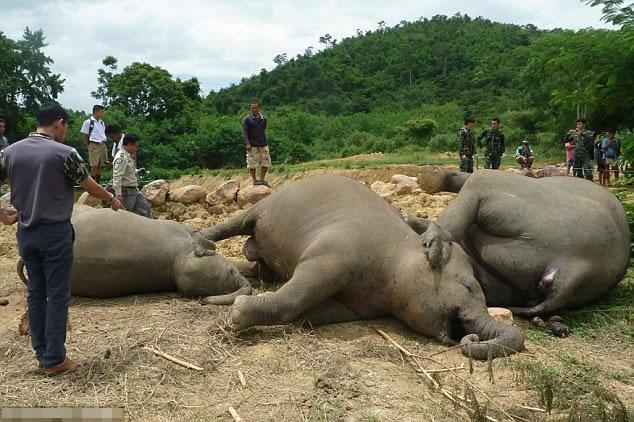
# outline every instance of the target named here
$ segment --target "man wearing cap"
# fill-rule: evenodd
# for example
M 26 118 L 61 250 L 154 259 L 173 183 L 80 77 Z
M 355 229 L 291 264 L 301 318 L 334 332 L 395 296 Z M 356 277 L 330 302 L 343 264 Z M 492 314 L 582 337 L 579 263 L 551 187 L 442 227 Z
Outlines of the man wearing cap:
M 73 370 L 78 366 L 66 356 L 65 342 L 70 294 L 70 277 L 73 261 L 74 231 L 71 222 L 74 200 L 74 185 L 78 184 L 91 195 L 108 202 L 113 210 L 117 210 L 122 206 L 116 197 L 108 192 L 88 176 L 83 160 L 75 149 L 63 143 L 67 134 L 69 115 L 59 104 L 46 104 L 41 106 L 36 115 L 37 129 L 26 138 L 7 147 L 0 154 L 0 166 L 5 166 L 11 185 L 11 203 L 18 213 L 0 208 L 0 220 L 4 225 L 18 222 L 17 239 L 19 253 L 26 266 L 28 276 L 27 293 L 27 305 L 32 346 L 40 366 L 46 374 L 53 375 Z
M 89 164 L 91 168 L 91 177 L 100 185 L 101 168 L 108 163 L 106 144 L 107 137 L 105 131 L 105 124 L 102 118 L 104 114 L 104 107 L 101 105 L 94 105 L 92 111 L 90 118 L 85 120 L 82 125 L 81 132 L 83 136 L 83 143 L 87 146 L 89 159 Z
M 533 163 L 534 158 L 532 149 L 530 148 L 528 140 L 523 140 L 521 145 L 517 148 L 515 157 L 518 164 L 520 164 L 521 169 L 530 169 Z
M 475 154 L 475 138 L 472 131 L 476 121 L 472 118 L 465 118 L 463 128 L 459 128 L 457 135 L 459 147 L 459 153 L 460 159 L 459 163 L 460 171 L 463 172 L 473 173 L 473 157 Z
M 585 119 L 577 119 L 575 130 L 569 132 L 569 136 L 574 140 L 575 144 L 574 149 L 573 168 L 575 177 L 584 178 L 588 180 L 593 180 L 593 174 L 594 166 L 593 162 L 594 156 L 594 142 L 595 134 L 586 127 L 587 123 Z

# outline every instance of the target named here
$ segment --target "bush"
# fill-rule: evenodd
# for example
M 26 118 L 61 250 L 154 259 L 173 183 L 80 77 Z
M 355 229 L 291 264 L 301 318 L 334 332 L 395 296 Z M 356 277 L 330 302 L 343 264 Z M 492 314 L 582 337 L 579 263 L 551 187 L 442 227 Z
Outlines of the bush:
M 456 135 L 450 134 L 437 134 L 432 137 L 428 145 L 429 150 L 434 151 L 458 151 L 459 147 Z
M 404 123 L 404 127 L 406 131 L 416 139 L 421 140 L 425 140 L 429 139 L 432 135 L 437 126 L 436 122 L 432 119 L 421 117 L 415 117 L 408 120 Z

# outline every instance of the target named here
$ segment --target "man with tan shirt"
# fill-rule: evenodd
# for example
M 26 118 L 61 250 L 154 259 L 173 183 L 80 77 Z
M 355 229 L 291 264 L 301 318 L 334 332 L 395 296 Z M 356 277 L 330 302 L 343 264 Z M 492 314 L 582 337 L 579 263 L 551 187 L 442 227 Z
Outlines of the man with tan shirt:
M 114 159 L 113 166 L 113 175 L 112 184 L 116 195 L 123 205 L 125 210 L 136 213 L 145 217 L 152 218 L 151 207 L 143 195 L 138 188 L 138 183 L 137 174 L 145 172 L 145 169 L 136 170 L 136 153 L 139 147 L 139 137 L 134 134 L 126 134 L 123 139 L 122 143 L 122 147 L 117 153 Z

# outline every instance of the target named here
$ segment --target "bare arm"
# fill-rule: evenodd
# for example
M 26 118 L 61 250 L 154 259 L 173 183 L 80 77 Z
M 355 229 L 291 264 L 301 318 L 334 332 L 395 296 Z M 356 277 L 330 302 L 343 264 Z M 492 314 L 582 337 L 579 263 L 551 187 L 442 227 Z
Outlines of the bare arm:
M 11 209 L 4 208 L 0 208 L 0 222 L 5 225 L 10 225 L 14 224 L 17 220 L 17 212 Z
M 83 137 L 83 141 L 84 145 L 88 145 L 89 143 L 89 141 L 88 134 L 83 133 L 82 136 Z
M 80 186 L 87 192 L 92 196 L 93 196 L 104 201 L 110 202 L 111 208 L 116 211 L 121 208 L 121 203 L 117 198 L 112 196 L 112 194 L 105 189 L 94 181 L 90 176 L 81 181 Z

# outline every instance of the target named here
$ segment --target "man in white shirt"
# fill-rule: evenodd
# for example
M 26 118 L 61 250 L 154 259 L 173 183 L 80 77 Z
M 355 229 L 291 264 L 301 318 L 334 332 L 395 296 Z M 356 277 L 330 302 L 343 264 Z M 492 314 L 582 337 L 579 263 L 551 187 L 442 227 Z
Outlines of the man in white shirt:
M 105 131 L 105 124 L 102 119 L 105 110 L 102 105 L 93 105 L 92 114 L 89 119 L 85 120 L 82 125 L 81 132 L 83 135 L 83 141 L 88 149 L 89 163 L 91 170 L 91 177 L 100 185 L 101 168 L 109 163 L 107 154 L 106 143 L 107 138 Z
M 120 126 L 116 124 L 111 124 L 106 127 L 105 131 L 106 137 L 113 142 L 111 153 L 113 160 L 119 150 L 122 149 L 123 144 L 124 134 Z

